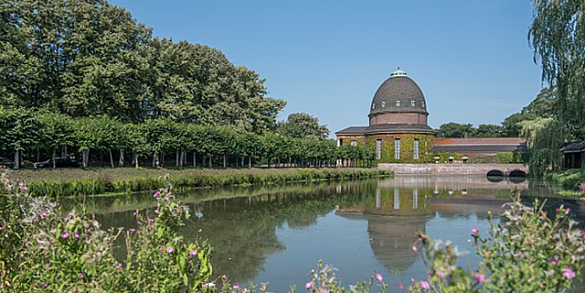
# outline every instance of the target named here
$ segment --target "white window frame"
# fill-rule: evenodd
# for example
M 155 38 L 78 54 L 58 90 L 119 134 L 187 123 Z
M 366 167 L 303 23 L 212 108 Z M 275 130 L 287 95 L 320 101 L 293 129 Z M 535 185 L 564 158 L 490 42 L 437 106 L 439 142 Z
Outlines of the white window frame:
M 420 159 L 419 150 L 419 141 L 418 139 L 414 139 L 413 146 L 413 159 L 417 160 Z
M 396 159 L 400 159 L 401 146 L 401 142 L 400 138 L 396 138 L 395 141 L 394 158 Z
M 414 107 L 415 107 L 416 104 L 414 100 L 411 100 L 411 106 Z
M 400 103 L 401 105 L 400 100 L 397 100 L 396 102 L 396 106 L 399 107 L 400 107 Z

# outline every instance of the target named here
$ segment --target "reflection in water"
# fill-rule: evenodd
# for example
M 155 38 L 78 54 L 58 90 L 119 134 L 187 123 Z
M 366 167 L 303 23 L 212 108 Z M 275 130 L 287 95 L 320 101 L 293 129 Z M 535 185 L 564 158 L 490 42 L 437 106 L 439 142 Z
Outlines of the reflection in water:
M 501 204 L 507 201 L 515 188 L 522 189 L 528 203 L 535 196 L 532 190 L 542 191 L 544 187 L 527 182 L 516 184 L 504 180 L 493 184 L 484 177 L 438 177 L 412 176 L 393 179 L 268 187 L 242 187 L 192 190 L 177 195 L 193 209 L 203 213 L 203 218 L 190 218 L 181 232 L 187 239 L 207 238 L 214 248 L 212 259 L 215 272 L 228 275 L 236 283 L 270 282 L 269 289 L 276 292 L 286 292 L 291 284 L 302 286 L 307 280 L 307 272 L 314 267 L 319 258 L 338 267 L 343 274 L 345 285 L 369 278 L 373 270 L 383 273 L 385 280 L 392 284 L 409 282 L 410 277 L 424 278 L 426 270 L 420 258 L 413 254 L 411 248 L 418 232 L 428 233 L 431 237 L 452 240 L 454 244 L 473 252 L 473 248 L 467 242 L 470 229 L 475 228 L 485 231 L 489 226 L 487 219 L 488 211 L 492 211 L 497 221 Z M 150 194 L 121 197 L 85 199 L 86 206 L 105 227 L 136 227 L 133 211 L 151 208 L 155 204 Z M 472 253 L 460 259 L 462 267 L 472 267 L 479 260 Z M 584 209 L 579 201 L 567 203 L 579 218 Z M 550 200 L 550 209 L 559 204 L 560 200 Z M 66 200 L 65 205 L 72 207 L 80 203 Z M 390 292 L 396 288 L 391 285 Z

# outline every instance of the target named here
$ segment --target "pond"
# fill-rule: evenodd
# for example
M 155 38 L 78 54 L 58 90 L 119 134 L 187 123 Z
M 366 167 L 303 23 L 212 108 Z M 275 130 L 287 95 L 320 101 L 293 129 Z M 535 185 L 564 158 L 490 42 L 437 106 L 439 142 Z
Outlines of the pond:
M 301 289 L 309 279 L 310 270 L 316 268 L 320 259 L 338 269 L 345 285 L 369 279 L 374 271 L 383 275 L 385 281 L 390 284 L 389 292 L 398 292 L 397 283 L 409 285 L 411 277 L 419 280 L 426 278 L 426 268 L 420 256 L 414 255 L 411 248 L 418 232 L 426 233 L 436 239 L 450 240 L 465 253 L 458 262 L 464 267 L 474 268 L 478 260 L 469 241 L 472 228 L 478 228 L 483 234 L 489 229 L 488 211 L 492 213 L 494 222 L 498 222 L 501 205 L 509 200 L 514 190 L 522 191 L 524 201 L 531 203 L 534 197 L 544 195 L 548 198 L 547 206 L 551 211 L 562 202 L 569 206 L 577 220 L 584 218 L 584 209 L 579 201 L 564 200 L 554 196 L 554 191 L 539 182 L 525 182 L 513 183 L 508 181 L 492 182 L 483 177 L 471 176 L 412 176 L 389 179 L 262 187 L 237 187 L 217 189 L 201 189 L 178 193 L 178 197 L 188 204 L 198 217 L 189 218 L 181 233 L 188 239 L 207 238 L 214 249 L 212 260 L 217 277 L 225 273 L 232 281 L 243 285 L 268 282 L 268 290 L 274 292 L 286 292 L 292 284 Z M 84 199 L 86 207 L 106 227 L 136 227 L 133 211 L 150 208 L 154 203 L 151 194 L 107 198 L 100 197 Z M 78 202 L 63 202 L 70 207 Z

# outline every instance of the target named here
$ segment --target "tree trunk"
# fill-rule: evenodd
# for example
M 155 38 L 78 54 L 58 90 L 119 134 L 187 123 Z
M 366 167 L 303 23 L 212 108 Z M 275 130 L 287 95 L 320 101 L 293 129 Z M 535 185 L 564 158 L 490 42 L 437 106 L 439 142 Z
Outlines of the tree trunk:
M 179 150 L 176 150 L 176 167 L 179 167 L 180 166 L 179 157 L 180 157 Z
M 133 163 L 135 166 L 135 168 L 138 168 L 139 166 L 139 161 L 137 160 L 139 160 L 138 156 L 136 152 L 133 152 Z
M 159 154 L 155 152 L 153 155 L 153 157 L 152 166 L 156 168 L 159 167 L 160 167 Z
M 159 166 L 164 166 L 165 164 L 165 154 L 163 151 L 160 155 L 161 159 L 160 157 L 160 161 Z
M 41 148 L 37 149 L 37 156 L 36 160 L 37 162 L 40 161 L 40 149 Z
M 111 148 L 110 150 L 109 148 L 109 155 L 111 168 L 115 168 L 114 163 L 112 152 Z
M 226 155 L 223 155 L 223 167 L 226 168 L 226 166 L 227 160 Z
M 120 149 L 119 167 L 124 167 L 125 164 L 124 159 L 124 149 Z
M 252 165 L 251 162 L 251 156 L 249 156 L 248 159 L 248 166 L 250 169 Z
M 84 169 L 88 167 L 89 155 L 90 149 L 88 148 L 89 149 L 84 149 L 82 152 L 82 161 L 83 167 Z
M 67 149 L 67 145 L 65 144 L 64 143 L 61 147 L 61 157 L 67 157 L 67 153 L 68 153 Z
M 15 152 L 14 163 L 14 169 L 18 170 L 20 165 L 20 160 L 19 162 L 20 156 L 20 150 L 18 150 Z
M 197 166 L 196 161 L 196 152 L 193 152 L 193 167 L 196 167 Z
M 212 168 L 212 156 L 210 156 L 209 159 L 209 168 Z
M 56 167 L 56 160 L 55 162 L 56 153 L 55 149 L 53 149 L 52 158 L 52 166 L 53 164 L 52 168 L 55 169 Z

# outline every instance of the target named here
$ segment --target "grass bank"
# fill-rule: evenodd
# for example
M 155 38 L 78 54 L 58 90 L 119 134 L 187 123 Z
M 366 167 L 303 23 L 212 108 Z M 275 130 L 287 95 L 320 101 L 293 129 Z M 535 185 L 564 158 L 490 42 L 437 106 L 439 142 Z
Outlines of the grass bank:
M 226 186 L 247 184 L 252 185 L 279 184 L 294 182 L 307 182 L 372 178 L 393 176 L 392 172 L 373 169 L 360 169 L 356 168 L 348 169 L 224 169 L 220 170 L 194 169 L 147 169 L 120 168 L 116 169 L 102 169 L 84 170 L 78 169 L 33 171 L 29 170 L 17 172 L 13 174 L 17 179 L 25 181 L 32 193 L 54 197 L 69 197 L 117 193 L 122 194 L 136 192 L 155 190 L 166 186 L 168 180 L 177 189 L 189 188 Z
M 544 179 L 553 182 L 558 183 L 562 186 L 563 190 L 561 193 L 562 195 L 583 196 L 585 195 L 584 192 L 585 192 L 581 186 L 582 183 L 585 183 L 585 168 L 580 168 L 576 169 L 568 169 L 556 172 L 553 172 L 545 174 Z

